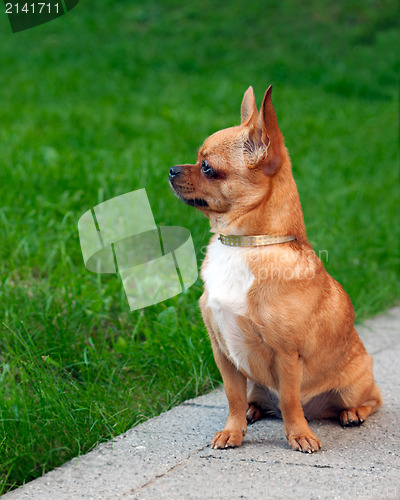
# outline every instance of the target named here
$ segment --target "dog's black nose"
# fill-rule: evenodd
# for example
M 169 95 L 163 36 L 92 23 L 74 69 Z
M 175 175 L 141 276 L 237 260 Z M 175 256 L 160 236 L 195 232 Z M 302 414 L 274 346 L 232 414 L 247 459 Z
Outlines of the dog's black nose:
M 175 178 L 181 175 L 181 170 L 179 166 L 175 166 L 171 168 L 170 169 L 169 174 L 169 178 Z

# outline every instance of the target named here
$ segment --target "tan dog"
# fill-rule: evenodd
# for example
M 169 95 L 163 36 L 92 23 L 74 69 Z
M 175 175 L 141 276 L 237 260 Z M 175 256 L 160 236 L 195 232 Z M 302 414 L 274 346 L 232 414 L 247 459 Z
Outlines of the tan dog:
M 176 166 L 170 169 L 170 183 L 175 192 L 184 202 L 199 209 L 209 220 L 213 233 L 201 271 L 205 289 L 200 301 L 202 315 L 210 337 L 215 359 L 222 376 L 229 405 L 229 414 L 224 430 L 216 434 L 212 442 L 213 449 L 240 446 L 247 429 L 246 415 L 250 423 L 269 413 L 277 414 L 280 408 L 287 438 L 292 449 L 310 453 L 321 449 L 321 443 L 309 427 L 306 418 L 338 416 L 342 425 L 359 425 L 382 404 L 380 392 L 373 378 L 371 357 L 366 351 L 354 327 L 354 311 L 350 299 L 341 286 L 326 271 L 307 240 L 302 210 L 288 155 L 271 100 L 271 87 L 267 90 L 259 114 L 251 86 L 245 93 L 241 108 L 241 125 L 216 132 L 206 140 L 198 153 L 196 164 Z M 263 235 L 257 239 L 249 236 Z

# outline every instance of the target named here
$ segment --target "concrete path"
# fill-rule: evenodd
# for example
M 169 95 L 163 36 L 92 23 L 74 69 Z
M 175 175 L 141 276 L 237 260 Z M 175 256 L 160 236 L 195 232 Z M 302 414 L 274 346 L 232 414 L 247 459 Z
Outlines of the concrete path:
M 338 423 L 329 421 L 312 422 L 311 427 L 323 442 L 324 449 L 319 453 L 308 455 L 290 450 L 284 436 L 283 423 L 279 420 L 262 420 L 250 426 L 242 446 L 236 449 L 212 450 L 208 447 L 215 432 L 222 429 L 227 416 L 227 402 L 222 389 L 184 403 L 170 411 L 148 421 L 89 453 L 2 497 L 6 500 L 35 499 L 39 500 L 116 499 L 124 500 L 143 499 L 288 499 L 292 498 L 313 499 L 400 499 L 400 307 L 395 307 L 386 314 L 374 318 L 358 329 L 367 349 L 374 357 L 374 372 L 384 400 L 384 407 L 359 428 L 341 428 Z

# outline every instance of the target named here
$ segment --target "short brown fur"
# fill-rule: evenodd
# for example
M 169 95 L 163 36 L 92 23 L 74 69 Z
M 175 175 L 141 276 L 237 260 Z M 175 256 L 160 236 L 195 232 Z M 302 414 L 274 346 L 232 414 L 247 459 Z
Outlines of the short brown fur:
M 241 125 L 217 132 L 207 139 L 198 153 L 196 164 L 174 167 L 170 173 L 171 186 L 180 198 L 199 209 L 209 218 L 212 232 L 230 235 L 295 235 L 296 241 L 264 247 L 237 248 L 254 279 L 244 298 L 247 304 L 245 313 L 235 315 L 235 327 L 240 333 L 240 342 L 247 355 L 247 367 L 235 364 L 227 342 L 230 332 L 221 330 L 210 305 L 207 284 L 200 300 L 202 315 L 210 337 L 216 363 L 222 375 L 229 404 L 229 416 L 224 429 L 216 434 L 212 443 L 213 448 L 240 446 L 247 429 L 246 416 L 252 422 L 270 411 L 262 397 L 263 391 L 277 394 L 286 435 L 292 449 L 307 452 L 319 451 L 321 442 L 310 429 L 304 414 L 313 403 L 324 417 L 337 414 L 342 425 L 359 425 L 382 404 L 380 392 L 374 381 L 372 370 L 372 359 L 367 353 L 354 327 L 354 311 L 350 299 L 339 283 L 330 276 L 308 242 L 298 192 L 292 173 L 290 160 L 271 100 L 271 87 L 267 90 L 259 114 L 251 86 L 244 95 L 241 110 Z M 210 263 L 209 251 L 202 266 L 203 279 Z M 215 234 L 210 241 L 210 246 L 217 243 Z M 323 398 L 326 404 L 318 406 Z M 206 174 L 209 165 L 213 169 Z M 250 384 L 248 395 L 245 389 Z

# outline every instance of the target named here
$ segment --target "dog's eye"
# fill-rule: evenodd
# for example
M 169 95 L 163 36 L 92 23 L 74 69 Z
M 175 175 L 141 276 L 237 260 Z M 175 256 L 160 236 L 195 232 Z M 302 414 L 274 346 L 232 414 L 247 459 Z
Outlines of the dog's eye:
M 209 180 L 214 179 L 212 180 L 218 179 L 220 180 L 225 178 L 225 174 L 221 171 L 220 170 L 216 170 L 212 167 L 209 164 L 206 160 L 203 160 L 201 164 L 201 169 L 203 173 Z
M 207 161 L 204 160 L 202 163 L 201 168 L 203 173 L 208 176 L 214 176 L 214 172 L 215 173 L 211 166 L 209 165 Z

